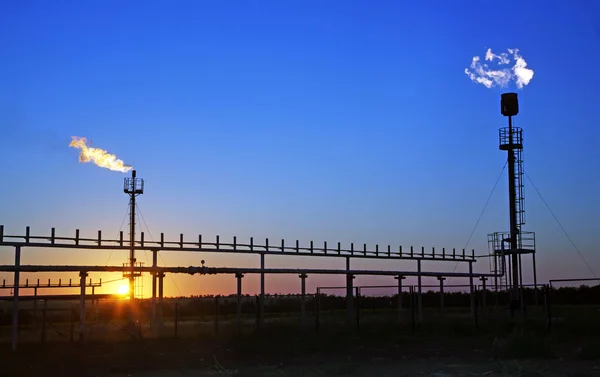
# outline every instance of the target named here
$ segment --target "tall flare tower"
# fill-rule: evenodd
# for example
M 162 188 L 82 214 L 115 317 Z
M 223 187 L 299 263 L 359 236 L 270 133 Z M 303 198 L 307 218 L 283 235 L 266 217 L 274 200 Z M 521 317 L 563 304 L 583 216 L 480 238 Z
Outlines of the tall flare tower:
M 535 247 L 535 232 L 522 232 L 522 227 L 525 223 L 523 183 L 523 128 L 513 126 L 513 117 L 520 113 L 517 93 L 503 93 L 501 97 L 501 114 L 508 118 L 508 127 L 500 128 L 499 133 L 499 149 L 507 152 L 508 178 L 509 222 L 510 230 L 506 232 L 498 232 L 488 235 L 488 240 L 494 260 L 494 272 L 503 274 L 499 281 L 500 287 L 505 286 L 510 292 L 510 307 L 512 312 L 523 307 L 523 279 L 522 256 L 526 254 L 532 254 L 533 265 L 534 283 L 536 285 Z M 498 288 L 498 280 L 495 287 Z
M 129 291 L 130 299 L 133 301 L 135 297 L 135 278 L 141 276 L 141 273 L 133 271 L 136 264 L 135 251 L 135 235 L 136 219 L 135 215 L 136 211 L 136 196 L 143 194 L 144 188 L 144 180 L 136 177 L 136 170 L 132 170 L 132 174 L 131 178 L 124 178 L 124 192 L 130 196 L 130 224 L 129 238 L 130 252 L 128 264 L 131 269 L 130 271 L 124 272 L 123 276 L 129 279 Z

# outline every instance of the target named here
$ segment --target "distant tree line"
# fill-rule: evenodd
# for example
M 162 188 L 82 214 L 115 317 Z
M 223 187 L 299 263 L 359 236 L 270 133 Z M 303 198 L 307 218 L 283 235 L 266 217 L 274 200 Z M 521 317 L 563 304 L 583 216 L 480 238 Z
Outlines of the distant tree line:
M 217 311 L 221 317 L 235 315 L 237 311 L 237 296 L 235 294 L 226 296 L 212 295 L 166 298 L 163 300 L 162 313 L 164 318 L 174 318 L 176 311 L 179 318 L 194 317 L 213 317 Z M 535 304 L 542 305 L 546 302 L 552 306 L 585 305 L 600 305 L 600 285 L 591 287 L 583 285 L 579 287 L 567 287 L 550 289 L 547 293 L 543 289 L 534 290 L 526 287 L 523 292 L 523 298 L 526 305 L 530 306 Z M 89 302 L 86 306 L 88 320 L 106 321 L 129 318 L 130 311 L 127 299 L 116 301 L 99 301 L 93 307 Z M 301 296 L 297 294 L 267 294 L 265 298 L 265 315 L 284 315 L 294 313 L 299 313 Z M 317 304 L 316 295 L 306 295 L 306 308 L 308 313 L 315 313 L 317 305 L 322 312 L 346 309 L 346 296 L 327 294 L 320 294 Z M 360 296 L 357 301 L 361 310 L 386 310 L 395 311 L 398 307 L 398 294 L 385 296 Z M 497 292 L 487 289 L 484 296 L 480 289 L 475 295 L 477 305 L 482 306 L 484 302 L 488 306 L 507 306 L 509 301 L 509 293 L 504 291 Z M 456 307 L 469 308 L 471 299 L 469 292 L 444 292 L 444 306 L 448 308 Z M 72 302 L 71 310 L 49 311 L 46 315 L 49 321 L 70 321 L 77 322 L 79 318 L 79 302 Z M 259 307 L 259 295 L 242 295 L 241 311 L 243 315 L 255 315 Z M 440 295 L 438 291 L 428 291 L 422 293 L 423 308 L 434 308 L 440 306 Z M 152 312 L 151 299 L 140 300 L 137 308 L 141 310 L 142 320 L 149 320 Z M 12 312 L 10 306 L 0 309 L 0 325 L 10 325 Z M 20 311 L 20 323 L 24 325 L 32 324 L 33 318 L 32 309 L 28 308 Z M 402 296 L 402 307 L 408 309 L 416 295 L 411 296 L 407 291 Z M 37 319 L 41 317 L 42 311 L 38 304 Z M 48 302 L 48 307 L 52 307 L 52 302 Z

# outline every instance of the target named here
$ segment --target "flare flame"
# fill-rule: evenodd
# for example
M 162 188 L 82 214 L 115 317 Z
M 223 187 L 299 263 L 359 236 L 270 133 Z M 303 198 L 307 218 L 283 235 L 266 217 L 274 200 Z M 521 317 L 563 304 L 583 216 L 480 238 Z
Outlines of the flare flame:
M 114 171 L 119 171 L 124 173 L 130 171 L 134 167 L 124 164 L 123 160 L 117 159 L 115 155 L 111 154 L 104 150 L 99 148 L 95 148 L 88 145 L 88 140 L 84 137 L 72 136 L 72 140 L 68 146 L 81 150 L 79 157 L 79 161 L 83 163 L 91 162 L 100 167 L 107 168 Z

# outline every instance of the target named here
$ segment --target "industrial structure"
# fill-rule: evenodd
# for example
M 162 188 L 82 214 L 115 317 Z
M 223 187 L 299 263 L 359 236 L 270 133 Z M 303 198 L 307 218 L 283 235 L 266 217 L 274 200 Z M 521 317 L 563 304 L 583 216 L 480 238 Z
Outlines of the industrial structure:
M 523 282 L 523 273 L 522 256 L 532 254 L 532 260 L 534 285 L 537 285 L 537 275 L 535 259 L 535 232 L 523 232 L 522 227 L 525 223 L 524 197 L 523 186 L 523 128 L 513 126 L 513 117 L 519 113 L 518 97 L 516 93 L 503 93 L 501 97 L 501 114 L 508 118 L 508 127 L 500 128 L 499 133 L 499 149 L 507 151 L 509 218 L 510 230 L 506 232 L 496 232 L 488 235 L 488 241 L 494 266 L 492 272 L 495 276 L 495 284 L 511 290 L 511 315 L 517 309 L 521 309 L 524 305 L 522 292 Z
M 416 309 L 418 318 L 422 319 L 422 304 L 421 299 L 422 277 L 437 277 L 442 292 L 444 277 L 462 277 L 468 279 L 471 298 L 471 312 L 474 317 L 474 279 L 481 279 L 485 290 L 485 281 L 493 277 L 496 289 L 503 289 L 505 280 L 511 281 L 512 299 L 511 308 L 517 308 L 522 280 L 521 255 L 532 254 L 535 258 L 535 238 L 533 233 L 522 232 L 521 227 L 524 223 L 522 181 L 522 128 L 512 126 L 512 117 L 518 114 L 517 94 L 507 93 L 502 95 L 501 107 L 503 115 L 508 117 L 509 126 L 500 130 L 500 149 L 508 151 L 508 160 L 510 231 L 494 233 L 488 236 L 494 266 L 490 273 L 473 273 L 473 264 L 477 261 L 475 250 L 471 251 L 441 248 L 387 247 L 361 245 L 356 247 L 353 243 L 343 248 L 341 243 L 317 245 L 312 241 L 301 246 L 298 240 L 291 244 L 282 240 L 274 244 L 265 239 L 264 243 L 255 243 L 253 238 L 241 243 L 234 236 L 231 242 L 223 242 L 218 235 L 210 242 L 200 236 L 195 240 L 185 239 L 181 233 L 178 240 L 167 241 L 163 232 L 158 241 L 147 241 L 142 231 L 136 238 L 136 197 L 144 193 L 144 181 L 136 176 L 136 170 L 124 182 L 124 192 L 129 195 L 130 205 L 129 241 L 125 240 L 122 230 L 118 239 L 104 238 L 100 229 L 95 238 L 80 237 L 78 228 L 73 237 L 57 236 L 53 227 L 49 235 L 34 235 L 27 226 L 23 235 L 4 234 L 4 226 L 0 224 L 0 246 L 14 248 L 15 264 L 0 266 L 0 272 L 14 272 L 13 315 L 13 348 L 17 347 L 20 272 L 78 272 L 80 277 L 80 340 L 85 334 L 85 302 L 89 297 L 86 293 L 86 278 L 90 272 L 121 272 L 129 282 L 129 295 L 132 305 L 136 297 L 136 279 L 144 273 L 152 274 L 152 326 L 157 323 L 157 303 L 163 299 L 163 281 L 166 273 L 203 274 L 232 274 L 237 280 L 238 306 L 242 292 L 242 280 L 245 274 L 260 274 L 259 320 L 262 327 L 264 320 L 265 274 L 295 274 L 301 279 L 301 297 L 302 313 L 305 313 L 306 278 L 311 274 L 346 275 L 346 299 L 348 324 L 353 322 L 353 278 L 358 275 L 374 275 L 395 277 L 398 291 L 402 292 L 402 280 L 408 276 L 417 276 Z M 21 252 L 23 248 L 99 250 L 129 250 L 129 260 L 121 266 L 25 265 L 21 265 Z M 213 267 L 201 266 L 177 267 L 157 266 L 158 252 L 231 253 L 260 255 L 260 268 Z M 265 258 L 272 255 L 284 255 L 314 257 L 346 258 L 346 269 L 315 269 L 265 268 Z M 410 260 L 416 262 L 416 270 L 411 271 L 385 270 L 352 270 L 351 259 L 398 260 Z M 466 263 L 469 269 L 468 273 L 422 271 L 422 261 Z M 144 266 L 135 259 L 135 251 L 152 251 L 152 266 Z
M 123 272 L 123 277 L 129 279 L 129 294 L 132 301 L 134 300 L 137 287 L 135 283 L 137 277 L 141 276 L 141 273 L 135 270 L 135 265 L 142 266 L 142 262 L 137 262 L 135 255 L 136 248 L 135 245 L 136 219 L 135 215 L 136 213 L 136 196 L 143 194 L 144 188 L 144 180 L 136 177 L 136 170 L 132 170 L 132 174 L 131 178 L 124 178 L 124 192 L 129 195 L 130 199 L 129 212 L 129 217 L 130 221 L 129 225 L 129 240 L 130 254 L 128 264 L 130 268 L 129 271 Z

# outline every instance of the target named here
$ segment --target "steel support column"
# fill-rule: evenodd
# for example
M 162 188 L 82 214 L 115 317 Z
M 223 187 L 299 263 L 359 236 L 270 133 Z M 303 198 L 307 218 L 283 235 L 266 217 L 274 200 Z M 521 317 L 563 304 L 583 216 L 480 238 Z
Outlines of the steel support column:
M 21 247 L 16 245 L 15 250 L 15 260 L 14 267 L 15 265 L 14 278 L 13 298 L 12 319 L 12 347 L 13 351 L 16 351 L 18 342 L 18 331 L 19 323 L 18 319 L 19 309 L 19 287 L 20 269 Z
M 259 327 L 264 329 L 265 311 L 265 273 L 261 271 L 260 278 L 260 299 L 259 322 Z M 265 269 L 265 254 L 261 252 L 260 257 L 260 261 L 261 269 Z
M 417 300 L 418 308 L 417 306 L 418 317 L 418 321 L 421 322 L 423 318 L 422 303 L 422 280 L 421 271 L 422 273 L 421 266 L 421 260 L 417 260 L 418 276 L 418 289 Z
M 443 283 L 445 279 L 447 278 L 439 276 L 441 277 L 438 277 L 439 282 L 440 298 L 440 313 L 443 317 L 444 315 L 444 283 Z
M 304 332 L 306 329 L 306 324 L 307 326 L 306 319 L 306 282 L 307 274 L 304 274 L 304 273 L 299 275 L 299 276 L 301 280 L 301 328 Z
M 346 274 L 346 297 L 347 323 L 350 327 L 353 323 L 354 312 L 353 287 L 353 283 L 354 275 L 350 274 Z M 346 271 L 350 271 L 350 259 L 348 256 L 346 259 Z
M 402 316 L 403 305 L 402 298 L 403 294 L 402 290 L 403 288 L 403 284 L 402 282 L 405 278 L 405 276 L 400 275 L 393 278 L 398 281 L 398 292 L 397 290 L 398 297 L 398 301 L 397 305 L 398 313 L 397 318 L 398 316 L 398 320 L 400 323 Z
M 156 271 L 151 273 L 152 277 L 152 317 L 151 322 L 153 331 L 156 331 L 157 327 L 157 310 L 156 306 L 157 302 L 156 298 L 157 294 L 157 275 Z M 157 268 L 157 255 L 158 251 L 153 249 L 152 254 L 152 266 Z
M 236 273 L 235 276 L 237 280 L 237 300 L 236 321 L 236 333 L 239 333 L 241 325 L 241 320 L 242 298 L 242 282 L 243 274 L 241 273 Z
M 79 342 L 83 342 L 84 339 L 85 329 L 86 314 L 85 307 L 85 299 L 86 289 L 85 280 L 88 274 L 84 271 L 81 271 L 79 275 L 80 277 L 80 312 L 79 335 Z

